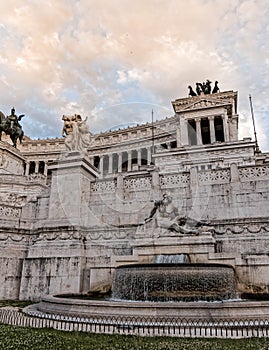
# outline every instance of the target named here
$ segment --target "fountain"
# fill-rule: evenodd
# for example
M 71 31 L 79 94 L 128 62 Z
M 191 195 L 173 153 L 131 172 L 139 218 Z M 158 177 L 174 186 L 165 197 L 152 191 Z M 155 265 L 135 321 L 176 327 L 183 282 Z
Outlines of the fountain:
M 116 268 L 112 288 L 112 299 L 121 300 L 150 301 L 158 302 L 179 301 L 189 302 L 194 301 L 212 301 L 233 299 L 237 297 L 235 275 L 234 270 L 231 266 L 218 264 L 187 264 L 162 263 L 158 264 L 143 264 L 127 265 Z
M 115 270 L 112 291 L 112 297 L 95 300 L 89 298 L 85 295 L 60 295 L 44 297 L 40 303 L 27 308 L 26 312 L 36 311 L 45 314 L 55 314 L 85 317 L 103 317 L 107 318 L 120 317 L 126 321 L 133 317 L 142 318 L 143 320 L 150 319 L 176 318 L 192 320 L 223 320 L 262 319 L 269 314 L 269 302 L 241 300 L 237 298 L 235 272 L 232 266 L 223 264 L 195 263 L 189 263 L 188 255 L 165 255 L 157 256 L 153 264 L 139 264 L 118 266 Z

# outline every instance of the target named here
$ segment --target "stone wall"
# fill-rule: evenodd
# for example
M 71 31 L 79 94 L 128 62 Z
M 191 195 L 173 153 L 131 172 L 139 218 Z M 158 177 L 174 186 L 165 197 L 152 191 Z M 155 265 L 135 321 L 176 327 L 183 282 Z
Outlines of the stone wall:
M 143 222 L 143 218 L 146 218 L 153 206 L 153 201 L 162 198 L 163 193 L 169 193 L 173 199 L 176 206 L 182 215 L 186 214 L 197 219 L 204 219 L 212 221 L 229 220 L 249 218 L 267 218 L 268 214 L 269 194 L 269 166 L 260 166 L 238 167 L 234 163 L 232 167 L 215 170 L 199 171 L 195 168 L 188 172 L 165 174 L 152 174 L 122 177 L 118 176 L 108 179 L 91 183 L 89 208 L 103 223 L 117 225 L 130 223 L 135 224 Z
M 85 169 L 75 172 L 82 180 L 78 198 L 72 196 L 72 180 L 66 190 L 70 190 L 68 197 L 71 202 L 74 197 L 76 205 L 85 211 L 75 218 L 83 221 L 67 221 L 54 213 L 50 206 L 51 194 L 55 189 L 53 180 L 50 188 L 38 187 L 39 193 L 33 201 L 20 209 L 20 216 L 9 219 L 6 215 L 0 237 L 0 263 L 2 274 L 0 293 L 1 299 L 27 299 L 38 300 L 45 294 L 97 291 L 108 291 L 111 285 L 114 268 L 122 264 L 149 262 L 154 262 L 157 254 L 188 254 L 193 262 L 204 262 L 227 263 L 235 267 L 238 279 L 238 287 L 240 291 L 252 293 L 268 293 L 269 280 L 267 276 L 269 240 L 268 202 L 269 198 L 269 167 L 264 164 L 252 166 L 238 166 L 234 164 L 229 167 L 212 170 L 200 170 L 193 166 L 190 171 L 161 173 L 157 169 L 125 175 L 119 174 L 111 178 L 99 180 L 85 175 Z M 175 232 L 159 231 L 152 224 L 143 225 L 145 218 L 149 216 L 156 200 L 161 200 L 163 193 L 168 193 L 182 216 L 187 215 L 197 219 L 205 219 L 211 222 L 211 231 L 197 236 L 182 236 Z M 29 230 L 27 234 L 21 229 L 28 225 Z M 73 177 L 73 171 L 68 175 Z M 17 210 L 13 204 L 12 210 Z

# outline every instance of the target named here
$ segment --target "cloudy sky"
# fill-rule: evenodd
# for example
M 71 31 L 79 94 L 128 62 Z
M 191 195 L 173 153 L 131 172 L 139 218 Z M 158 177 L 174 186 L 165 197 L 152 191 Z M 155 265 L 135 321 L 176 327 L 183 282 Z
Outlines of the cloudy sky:
M 129 124 L 151 121 L 151 110 L 154 109 L 154 118 L 158 119 L 173 115 L 171 101 L 188 95 L 187 86 L 208 79 L 212 81 L 218 80 L 221 91 L 232 90 L 239 91 L 240 138 L 253 135 L 248 95 L 251 94 L 255 113 L 259 143 L 263 151 L 269 151 L 269 0 L 75 0 L 1 0 L 0 5 L 0 110 L 7 115 L 13 105 L 17 113 L 26 115 L 22 122 L 26 134 L 32 138 L 60 137 L 62 125 L 61 115 L 77 113 L 88 117 L 90 130 L 95 133 Z

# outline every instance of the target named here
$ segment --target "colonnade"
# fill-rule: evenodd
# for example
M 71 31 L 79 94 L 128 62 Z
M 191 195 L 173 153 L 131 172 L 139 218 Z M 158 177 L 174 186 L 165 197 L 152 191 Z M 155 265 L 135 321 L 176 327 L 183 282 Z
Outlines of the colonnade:
M 46 176 L 47 176 L 48 170 L 48 161 L 43 161 L 35 160 L 33 161 L 26 161 L 25 172 L 25 176 L 27 176 L 34 173 L 36 174 L 40 173 Z
M 181 144 L 199 145 L 213 143 L 217 141 L 224 142 L 230 141 L 228 123 L 228 117 L 226 113 L 216 116 L 212 116 L 202 117 L 190 119 L 180 119 L 184 122 L 181 123 Z
M 99 170 L 101 174 L 107 174 L 105 173 L 111 174 L 115 172 L 122 172 L 127 171 L 138 170 L 140 166 L 145 165 L 150 165 L 152 161 L 152 147 L 148 147 L 135 150 L 131 150 L 109 153 L 104 155 L 94 156 L 94 164 Z
M 186 119 L 182 118 L 179 131 L 181 140 L 180 145 L 202 145 L 217 142 L 215 141 L 225 142 L 229 141 L 228 115 L 224 113 L 224 114 L 216 116 L 209 116 L 200 118 Z M 95 156 L 93 161 L 95 166 L 98 168 L 101 174 L 111 174 L 115 172 L 129 172 L 133 170 L 137 170 L 144 165 L 150 165 L 152 162 L 152 146 L 147 146 L 147 147 L 123 151 L 116 151 L 109 153 Z M 48 172 L 48 161 L 34 160 L 30 161 L 26 161 L 25 174 L 26 176 L 34 173 L 47 176 Z M 171 148 L 171 141 L 169 145 L 165 144 L 160 146 L 167 146 L 168 149 Z

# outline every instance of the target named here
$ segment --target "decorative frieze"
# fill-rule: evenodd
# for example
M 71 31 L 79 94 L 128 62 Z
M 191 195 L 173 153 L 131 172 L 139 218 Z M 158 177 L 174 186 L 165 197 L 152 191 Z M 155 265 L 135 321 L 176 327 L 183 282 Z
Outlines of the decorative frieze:
M 260 222 L 260 218 L 254 218 L 249 221 L 250 222 L 245 223 L 241 222 L 236 222 L 224 223 L 220 224 L 212 223 L 212 230 L 215 234 L 220 235 L 226 236 L 241 235 L 239 234 L 250 235 L 249 237 L 253 237 L 252 235 L 259 235 L 266 234 L 266 236 L 269 232 L 269 223 L 268 221 Z
M 113 180 L 109 180 L 105 181 L 95 182 L 91 183 L 91 192 L 94 193 L 108 193 L 115 192 L 116 188 L 116 182 Z
M 21 210 L 20 208 L 16 208 L 4 205 L 1 205 L 0 208 L 0 216 L 15 218 L 19 218 L 20 216 Z
M 151 189 L 152 179 L 151 177 L 139 177 L 137 178 L 125 178 L 124 181 L 124 189 L 128 189 L 129 191 L 142 190 L 147 190 Z
M 209 171 L 201 172 L 198 173 L 198 179 L 199 183 L 205 184 L 220 183 L 226 183 L 230 181 L 230 169 L 222 169 L 218 170 L 213 170 Z
M 29 236 L 20 234 L 16 234 L 14 233 L 10 234 L 0 233 L 0 241 L 4 241 L 5 242 L 9 241 L 16 242 L 29 241 Z
M 46 178 L 47 178 L 44 174 L 38 173 L 33 173 L 27 176 L 26 177 L 27 181 L 30 183 L 37 182 L 41 182 L 39 183 L 45 184 L 46 182 Z
M 87 241 L 110 240 L 122 240 L 126 239 L 130 236 L 130 232 L 125 230 L 98 230 L 94 231 L 90 231 L 86 233 L 79 232 L 75 231 L 76 232 L 69 231 L 57 232 L 45 233 L 41 233 L 37 235 L 33 239 L 33 243 L 45 241 L 75 241 Z M 8 239 L 0 235 L 0 240 Z
M 190 174 L 188 173 L 179 173 L 181 174 L 162 175 L 160 177 L 160 185 L 162 189 L 171 188 L 181 186 L 186 186 L 189 184 L 190 180 Z
M 47 241 L 64 240 L 64 241 L 71 240 L 80 240 L 84 237 L 83 236 L 80 232 L 74 231 L 61 231 L 63 232 L 47 233 L 41 233 L 36 236 L 33 240 L 33 242 L 43 241 Z
M 251 166 L 253 167 L 249 167 L 239 168 L 239 172 L 240 180 L 243 181 L 255 180 L 262 179 L 264 178 L 269 179 L 269 167 L 267 166 Z
M 10 206 L 19 207 L 24 206 L 27 202 L 27 197 L 26 195 L 22 195 L 15 193 L 0 193 L 0 203 L 8 205 L 10 208 Z
M 104 240 L 123 239 L 127 239 L 129 235 L 127 231 L 123 231 L 105 230 L 100 230 L 96 231 L 90 232 L 87 234 L 87 239 L 90 240 L 95 241 L 100 240 Z

